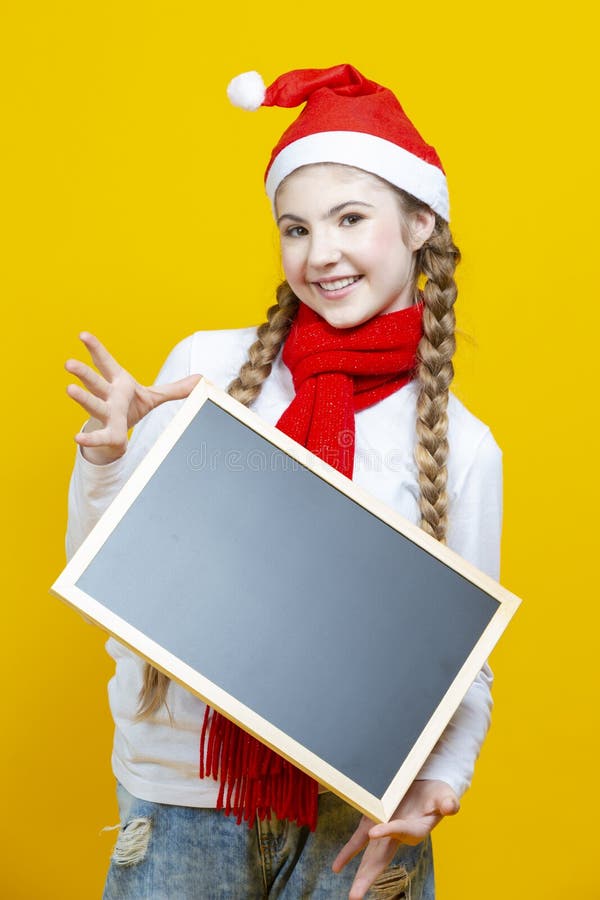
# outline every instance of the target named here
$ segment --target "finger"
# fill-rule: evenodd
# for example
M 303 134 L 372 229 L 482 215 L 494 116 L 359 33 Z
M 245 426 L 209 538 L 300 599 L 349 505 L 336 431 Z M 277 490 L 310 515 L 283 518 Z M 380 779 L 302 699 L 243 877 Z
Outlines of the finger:
M 94 363 L 103 376 L 110 381 L 123 369 L 98 339 L 90 333 L 84 331 L 80 333 L 79 337 L 89 351 Z
M 444 816 L 456 815 L 460 809 L 460 803 L 457 796 L 454 793 L 447 795 L 440 800 L 438 807 L 439 812 Z
M 340 851 L 332 865 L 333 872 L 340 872 L 349 861 L 367 845 L 369 828 L 373 825 L 372 821 L 363 817 L 353 835 Z
M 108 385 L 105 379 L 83 362 L 75 359 L 70 359 L 65 362 L 65 369 L 70 373 L 74 375 L 82 381 L 86 388 L 102 400 L 106 400 L 108 396 Z
M 431 797 L 429 809 L 423 815 L 438 814 L 442 816 L 451 815 L 455 815 L 460 809 L 460 802 L 458 797 L 452 788 L 445 784 L 437 788 L 436 792 Z
M 183 399 L 188 397 L 191 392 L 203 376 L 199 374 L 195 374 L 186 377 L 175 382 L 155 386 L 151 389 L 160 395 L 160 403 L 170 400 Z
M 402 819 L 395 819 L 387 823 L 377 825 L 369 830 L 369 839 L 375 839 L 392 837 L 398 842 L 414 845 L 420 842 L 443 817 L 438 813 L 418 818 Z
M 103 454 L 102 459 L 91 459 L 92 462 L 98 462 L 102 463 L 111 462 L 124 455 L 127 449 L 127 442 L 115 443 L 111 440 L 109 433 L 100 429 L 92 432 L 81 432 L 75 436 L 75 441 L 80 447 L 88 449 L 97 449 Z M 105 459 L 105 454 L 108 454 Z
M 426 815 L 440 813 L 444 816 L 456 814 L 460 809 L 460 804 L 459 797 L 448 783 L 441 781 L 432 781 L 426 780 L 418 780 L 414 783 L 425 787 L 427 792 L 427 808 L 422 814 Z
M 87 412 L 92 416 L 100 421 L 105 422 L 107 417 L 107 407 L 106 403 L 76 384 L 69 384 L 66 389 L 69 396 L 74 400 Z
M 349 894 L 349 900 L 361 900 L 367 893 L 377 878 L 388 866 L 398 850 L 398 843 L 394 840 L 389 838 L 370 842 L 364 853 Z
M 116 431 L 115 429 L 103 428 L 87 432 L 83 431 L 75 435 L 75 441 L 81 446 L 91 448 L 108 448 L 112 451 L 116 451 L 120 455 L 125 452 L 127 445 L 127 432 Z
M 88 432 L 82 431 L 75 435 L 74 439 L 80 446 L 89 448 L 96 447 L 105 447 L 109 446 L 108 441 L 108 434 L 107 430 L 103 428 Z

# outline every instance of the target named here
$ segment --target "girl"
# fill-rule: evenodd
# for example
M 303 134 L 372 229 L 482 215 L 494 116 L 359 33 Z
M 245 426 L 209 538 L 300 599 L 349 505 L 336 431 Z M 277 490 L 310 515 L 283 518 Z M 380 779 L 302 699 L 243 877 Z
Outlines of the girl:
M 152 388 L 139 385 L 90 333 L 80 335 L 98 371 L 74 359 L 65 365 L 86 386 L 70 385 L 67 392 L 92 416 L 75 439 L 79 446 L 69 494 L 68 555 L 74 552 L 180 405 L 202 373 L 317 454 L 497 579 L 501 508 L 501 456 L 488 428 L 474 418 L 448 391 L 453 376 L 455 268 L 460 256 L 449 231 L 446 179 L 436 151 L 424 142 L 390 91 L 365 78 L 348 64 L 323 70 L 300 70 L 283 75 L 266 90 L 256 72 L 237 77 L 229 87 L 230 98 L 243 107 L 307 105 L 275 146 L 266 174 L 266 187 L 278 225 L 285 277 L 265 323 L 258 328 L 196 333 L 174 347 Z M 267 814 L 240 794 L 224 799 L 217 780 L 248 784 L 249 763 L 227 773 L 215 739 L 223 722 L 201 702 L 110 638 L 106 646 L 117 667 L 108 691 L 116 728 L 112 761 L 117 783 L 121 825 L 105 888 L 104 898 L 283 898 L 376 897 L 432 900 L 434 893 L 430 832 L 443 816 L 456 813 L 490 722 L 492 672 L 485 665 L 388 825 L 376 825 L 330 794 L 273 755 L 261 790 L 267 793 L 278 776 L 295 785 L 297 796 L 284 811 L 274 800 Z M 253 828 L 242 827 L 218 808 L 232 804 L 238 820 L 246 819 Z M 205 772 L 206 742 L 217 748 L 216 762 Z M 277 535 L 268 552 L 277 552 Z M 126 431 L 136 425 L 129 444 Z

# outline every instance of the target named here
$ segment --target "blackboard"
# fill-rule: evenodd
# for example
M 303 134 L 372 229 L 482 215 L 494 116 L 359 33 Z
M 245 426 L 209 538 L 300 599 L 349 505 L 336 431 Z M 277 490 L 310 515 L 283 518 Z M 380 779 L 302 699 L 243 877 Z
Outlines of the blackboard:
M 202 379 L 51 589 L 144 657 L 374 819 L 387 821 L 415 776 L 520 602 L 516 597 L 218 389 Z

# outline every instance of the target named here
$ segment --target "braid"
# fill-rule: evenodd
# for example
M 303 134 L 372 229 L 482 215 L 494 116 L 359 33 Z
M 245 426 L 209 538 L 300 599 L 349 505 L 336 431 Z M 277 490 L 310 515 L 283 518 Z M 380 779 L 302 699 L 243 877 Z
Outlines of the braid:
M 232 381 L 227 390 L 232 397 L 245 405 L 252 403 L 259 395 L 263 382 L 271 372 L 272 364 L 289 332 L 298 308 L 299 301 L 285 280 L 276 290 L 277 302 L 267 310 L 267 321 L 257 328 L 257 339 L 249 348 L 247 361 L 243 364 L 236 378 Z
M 267 310 L 267 321 L 258 327 L 256 341 L 249 347 L 248 358 L 241 368 L 237 376 L 230 384 L 227 391 L 232 397 L 247 406 L 257 398 L 265 380 L 271 372 L 272 364 L 288 334 L 300 303 L 285 280 L 276 291 L 277 302 Z M 158 711 L 165 702 L 170 682 L 169 677 L 146 662 L 144 669 L 143 684 L 139 694 L 137 718 L 143 719 Z
M 445 541 L 448 519 L 447 472 L 448 442 L 447 438 L 448 422 L 447 410 L 449 390 L 454 374 L 452 359 L 456 348 L 454 303 L 458 292 L 453 274 L 460 259 L 460 252 L 454 243 L 447 223 L 436 215 L 436 224 L 432 235 L 417 254 L 417 270 L 427 278 L 423 291 L 424 310 L 423 315 L 424 334 L 419 344 L 417 374 L 420 387 L 417 403 L 417 443 L 415 450 L 420 490 L 421 528 L 440 541 Z

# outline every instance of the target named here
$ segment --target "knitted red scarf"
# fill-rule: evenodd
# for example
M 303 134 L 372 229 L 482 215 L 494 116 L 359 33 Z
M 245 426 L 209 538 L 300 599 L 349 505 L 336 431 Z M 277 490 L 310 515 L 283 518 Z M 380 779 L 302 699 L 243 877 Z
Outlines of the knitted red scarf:
M 406 309 L 372 318 L 362 325 L 347 329 L 335 329 L 303 303 L 299 310 L 284 347 L 282 358 L 291 371 L 296 392 L 294 398 L 277 423 L 277 427 L 351 479 L 353 471 L 355 436 L 355 412 L 370 406 L 396 391 L 411 379 L 416 363 L 416 352 L 422 333 L 422 305 L 418 304 Z M 263 820 L 272 810 L 279 819 L 287 819 L 315 830 L 317 819 L 318 783 L 214 710 L 207 706 L 200 741 L 200 779 L 209 775 L 221 781 L 216 807 L 236 816 L 239 825 L 244 819 L 251 828 L 257 814 Z

